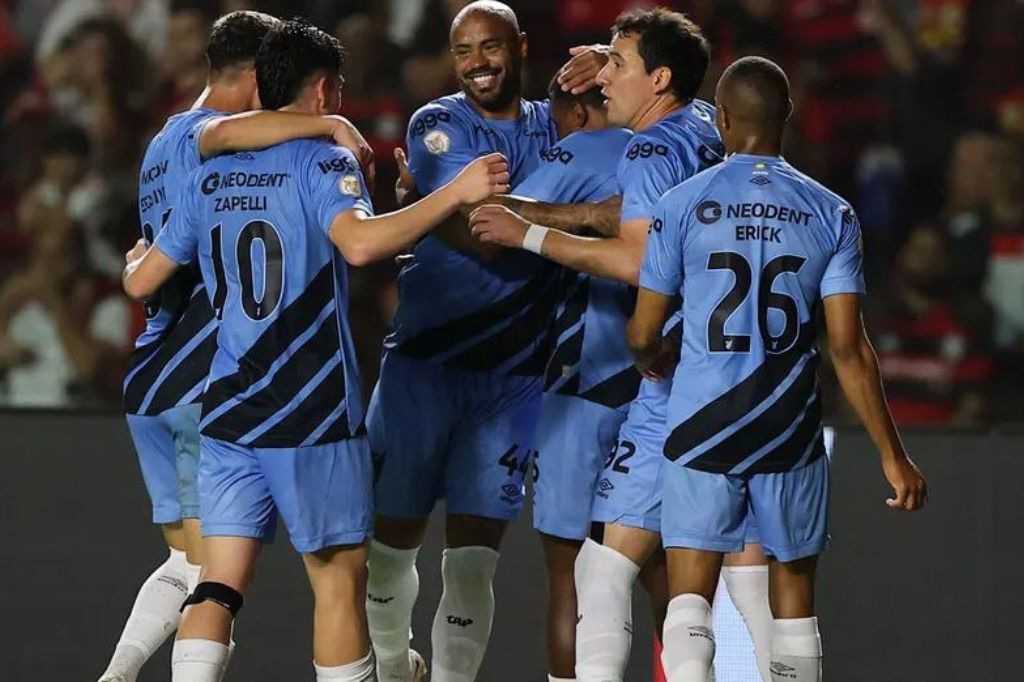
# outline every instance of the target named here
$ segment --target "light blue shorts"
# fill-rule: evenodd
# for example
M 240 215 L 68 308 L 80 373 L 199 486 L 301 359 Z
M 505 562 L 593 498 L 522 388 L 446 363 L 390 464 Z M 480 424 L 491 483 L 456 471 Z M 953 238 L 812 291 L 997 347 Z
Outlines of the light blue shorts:
M 732 475 L 699 471 L 675 464 L 665 466 L 662 533 L 665 546 L 698 549 L 728 553 L 743 550 L 747 529 L 755 519 L 765 553 L 785 562 L 819 554 L 829 546 L 828 513 L 830 494 L 830 462 L 826 455 L 805 466 L 788 472 Z
M 666 412 L 671 381 L 653 382 L 645 379 L 641 383 L 637 397 L 630 406 L 628 414 L 620 429 L 617 442 L 607 454 L 595 494 L 592 520 L 604 523 L 611 523 L 658 532 L 661 524 L 661 482 L 664 463 L 663 450 Z
M 384 354 L 379 379 L 370 402 L 367 419 L 370 442 L 378 472 L 375 489 L 378 515 L 401 518 L 416 518 L 428 515 L 438 499 L 446 499 L 446 512 L 504 520 L 515 518 L 523 504 L 525 474 L 531 461 L 541 394 L 542 378 L 487 372 L 467 371 L 409 358 L 391 350 Z
M 615 444 L 619 429 L 626 416 L 625 410 L 616 409 L 575 397 L 546 392 L 542 398 L 537 437 L 537 453 L 534 463 L 534 527 L 540 532 L 564 539 L 583 540 L 589 535 L 595 489 L 609 452 Z
M 167 524 L 199 516 L 199 497 L 197 483 L 200 448 L 198 426 L 201 410 L 201 404 L 178 406 L 157 415 L 126 415 L 127 424 L 136 449 L 145 484 L 153 507 L 152 520 L 158 524 Z
M 662 532 L 662 508 L 664 472 L 668 464 L 663 453 L 666 434 L 666 416 L 672 381 L 655 382 L 644 379 L 641 384 L 638 395 L 630 407 L 628 415 L 620 430 L 618 441 L 605 462 L 604 470 L 596 489 L 593 516 L 594 521 L 617 524 L 657 532 Z M 754 545 L 760 541 L 756 525 L 752 523 L 747 526 L 744 540 Z
M 254 538 L 269 541 L 273 539 L 278 513 L 282 519 L 296 550 L 302 553 L 314 552 L 328 547 L 361 543 L 371 535 L 373 519 L 372 487 L 373 467 L 366 438 L 354 438 L 335 443 L 297 448 L 255 448 L 205 437 L 201 439 L 202 454 L 199 473 L 200 503 L 203 535 Z

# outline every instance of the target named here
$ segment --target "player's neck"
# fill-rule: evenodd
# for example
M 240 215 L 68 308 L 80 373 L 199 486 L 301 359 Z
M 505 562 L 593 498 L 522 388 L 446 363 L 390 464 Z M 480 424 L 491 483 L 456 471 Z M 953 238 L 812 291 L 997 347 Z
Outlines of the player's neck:
M 671 95 L 662 95 L 655 98 L 639 110 L 633 122 L 628 127 L 636 133 L 644 131 L 678 110 L 682 109 L 686 105 Z
M 517 95 L 509 105 L 509 106 L 501 110 L 495 111 L 489 111 L 484 109 L 477 105 L 478 104 L 468 97 L 466 99 L 474 109 L 478 112 L 480 116 L 486 120 L 517 120 L 521 114 L 521 106 L 522 102 L 521 97 Z
M 232 114 L 247 111 L 250 103 L 249 98 L 245 96 L 235 88 L 229 86 L 214 84 L 208 84 L 193 105 L 191 109 L 207 108 Z
M 727 154 L 741 154 L 753 156 L 776 157 L 781 156 L 782 152 L 782 147 L 781 138 L 775 138 L 769 139 L 759 135 L 754 134 L 745 136 L 738 140 L 727 145 Z

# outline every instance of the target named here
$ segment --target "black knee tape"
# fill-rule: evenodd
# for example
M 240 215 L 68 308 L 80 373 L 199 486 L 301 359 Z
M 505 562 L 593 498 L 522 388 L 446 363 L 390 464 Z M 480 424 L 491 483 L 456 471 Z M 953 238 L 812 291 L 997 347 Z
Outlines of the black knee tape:
M 245 599 L 239 592 L 227 585 L 216 582 L 201 582 L 185 600 L 181 608 L 181 612 L 188 606 L 201 603 L 208 600 L 216 603 L 229 611 L 233 619 L 242 607 Z

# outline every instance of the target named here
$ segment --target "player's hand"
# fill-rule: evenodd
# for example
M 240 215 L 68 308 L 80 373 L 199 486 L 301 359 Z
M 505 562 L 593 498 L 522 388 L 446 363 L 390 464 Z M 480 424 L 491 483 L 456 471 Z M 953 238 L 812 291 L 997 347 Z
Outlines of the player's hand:
M 646 379 L 657 382 L 672 377 L 680 358 L 680 348 L 671 338 L 663 337 L 657 354 L 645 361 L 637 361 L 637 368 Z
M 339 115 L 333 115 L 328 117 L 334 121 L 334 125 L 332 129 L 332 140 L 339 146 L 346 148 L 354 154 L 359 162 L 370 193 L 372 194 L 375 184 L 375 156 L 373 150 L 359 131 L 347 118 Z
M 452 183 L 455 189 L 460 204 L 472 204 L 482 201 L 495 194 L 506 193 L 509 189 L 509 177 L 507 162 L 504 156 L 499 153 L 492 153 L 478 158 L 466 166 L 456 177 Z
M 886 505 L 894 509 L 909 511 L 915 511 L 924 507 L 927 501 L 927 485 L 925 480 L 916 464 L 906 454 L 895 457 L 887 458 L 883 461 L 883 471 L 887 480 L 894 490 L 895 498 L 886 499 Z
M 530 223 L 519 216 L 506 207 L 494 204 L 486 204 L 474 210 L 469 217 L 471 232 L 475 238 L 484 244 L 490 244 L 512 248 L 521 248 Z
M 144 239 L 140 238 L 132 248 L 132 249 L 126 252 L 125 255 L 126 264 L 132 263 L 140 259 L 147 251 L 148 247 Z
M 417 191 L 415 180 L 409 168 L 406 154 L 402 148 L 396 147 L 393 151 L 394 158 L 396 162 L 398 170 L 398 177 L 395 184 L 395 194 L 398 207 L 405 206 L 410 195 L 415 195 Z
M 562 89 L 576 95 L 587 91 L 596 85 L 596 78 L 598 74 L 608 61 L 609 46 L 600 44 L 571 47 L 569 51 L 571 58 L 559 71 L 557 77 L 558 82 Z

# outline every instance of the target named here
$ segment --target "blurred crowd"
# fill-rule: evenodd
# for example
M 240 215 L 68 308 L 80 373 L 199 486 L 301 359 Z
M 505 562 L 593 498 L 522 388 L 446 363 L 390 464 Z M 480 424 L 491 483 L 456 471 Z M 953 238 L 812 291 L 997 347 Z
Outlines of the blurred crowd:
M 1024 420 L 1024 1 L 1006 0 L 669 0 L 659 3 L 686 11 L 708 32 L 715 62 L 705 84 L 708 98 L 723 66 L 746 53 L 768 55 L 785 66 L 792 80 L 796 109 L 786 147 L 788 160 L 852 200 L 863 225 L 870 295 L 866 315 L 895 415 L 903 424 L 974 425 Z M 124 252 L 139 236 L 135 204 L 138 164 L 146 144 L 168 115 L 188 107 L 204 86 L 206 30 L 216 15 L 238 9 L 258 9 L 282 16 L 301 15 L 337 34 L 348 50 L 342 112 L 356 123 L 378 153 L 376 205 L 393 208 L 394 148 L 403 142 L 407 118 L 418 106 L 455 88 L 447 46 L 448 23 L 466 0 L 0 0 L 0 356 L 0 404 L 23 407 L 116 406 L 126 356 L 143 321 L 142 308 L 128 303 L 118 287 Z M 608 41 L 608 27 L 628 2 L 613 0 L 510 0 L 530 41 L 527 93 L 539 97 L 571 45 Z M 352 322 L 368 386 L 373 382 L 382 337 L 395 302 L 394 267 L 388 264 L 356 271 L 352 279 Z M 843 405 L 831 400 L 834 421 L 849 417 Z

